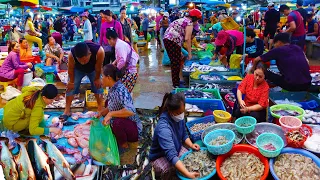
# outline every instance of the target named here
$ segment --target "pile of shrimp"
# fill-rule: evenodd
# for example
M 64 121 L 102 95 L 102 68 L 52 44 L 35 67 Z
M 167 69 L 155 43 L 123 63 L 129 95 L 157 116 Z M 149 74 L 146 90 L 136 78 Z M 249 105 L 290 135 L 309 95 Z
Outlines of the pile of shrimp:
M 311 158 L 298 154 L 293 154 L 285 153 L 278 156 L 274 164 L 274 169 L 276 174 L 279 178 L 281 180 L 302 180 L 300 179 L 309 180 L 319 180 L 320 178 L 320 171 L 319 167 L 315 164 Z
M 251 180 L 261 180 L 259 179 L 263 176 L 264 170 L 264 165 L 260 160 L 258 157 L 253 154 L 248 153 L 238 152 L 239 153 L 235 153 L 229 157 L 222 163 L 221 170 L 222 174 L 226 179 L 237 180 L 241 179 L 242 180 L 246 179 Z

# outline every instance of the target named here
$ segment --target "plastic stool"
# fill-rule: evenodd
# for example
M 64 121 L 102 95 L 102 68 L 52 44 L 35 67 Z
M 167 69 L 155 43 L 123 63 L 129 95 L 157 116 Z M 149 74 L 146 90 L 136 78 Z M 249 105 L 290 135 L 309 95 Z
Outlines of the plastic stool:
M 4 90 L 6 90 L 7 86 L 12 85 L 16 86 L 14 85 L 16 85 L 15 78 L 14 80 L 6 82 L 0 82 L 0 85 L 3 86 Z

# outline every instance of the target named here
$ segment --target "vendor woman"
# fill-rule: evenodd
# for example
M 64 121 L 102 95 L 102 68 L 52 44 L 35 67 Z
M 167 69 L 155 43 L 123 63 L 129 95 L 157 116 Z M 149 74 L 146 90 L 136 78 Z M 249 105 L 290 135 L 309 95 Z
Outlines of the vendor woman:
M 196 38 L 196 34 L 200 31 L 198 31 L 195 29 L 193 29 L 191 38 L 192 40 L 192 46 L 196 47 L 191 49 L 193 50 L 197 50 L 194 48 L 198 48 L 203 49 L 203 48 L 197 40 Z M 187 46 L 187 42 L 184 42 L 183 46 L 187 51 L 188 44 Z
M 4 110 L 3 123 L 6 129 L 16 132 L 20 132 L 24 134 L 37 135 L 47 135 L 51 132 L 55 134 L 61 134 L 61 129 L 53 127 L 49 128 L 45 128 L 43 120 L 44 114 L 44 109 L 47 105 L 52 103 L 54 98 L 57 96 L 58 92 L 57 88 L 53 84 L 49 84 L 45 86 L 40 90 L 36 87 L 26 87 L 22 89 L 22 94 L 10 101 L 4 106 Z
M 244 53 L 242 51 L 244 40 L 244 36 L 242 32 L 235 30 L 229 30 L 225 31 L 223 30 L 219 32 L 216 39 L 215 40 L 216 49 L 214 55 L 212 59 L 213 61 L 216 60 L 217 56 L 220 54 L 219 60 L 220 59 L 224 65 L 228 66 L 230 57 L 234 50 L 236 50 L 236 54 L 240 54 Z
M 178 159 L 181 155 L 188 151 L 183 145 L 183 143 L 187 147 L 197 151 L 201 148 L 197 144 L 193 144 L 188 135 L 185 126 L 184 116 L 185 106 L 185 99 L 184 94 L 180 93 L 175 94 L 167 93 L 164 97 L 160 111 L 160 118 L 154 132 L 152 145 L 150 151 L 149 158 L 155 170 L 157 176 L 160 176 L 160 179 L 171 179 L 175 174 L 175 168 L 182 174 L 186 177 L 193 179 L 199 176 L 199 172 L 189 172 L 185 167 L 183 163 Z
M 256 67 L 253 74 L 248 74 L 243 80 L 239 86 L 237 92 L 238 107 L 234 111 L 234 117 L 238 118 L 244 116 L 251 116 L 255 118 L 259 122 L 266 122 L 266 109 L 269 104 L 268 98 L 269 100 L 269 87 L 265 79 L 266 68 L 264 67 L 263 63 L 259 63 Z M 244 101 L 243 99 L 243 95 L 245 95 Z
M 103 123 L 105 125 L 111 124 L 112 130 L 116 138 L 119 147 L 120 153 L 126 152 L 129 148 L 129 143 L 133 143 L 138 141 L 139 135 L 142 130 L 142 125 L 140 120 L 137 114 L 136 115 L 136 110 L 133 104 L 133 100 L 128 90 L 121 82 L 122 81 L 117 81 L 117 74 L 119 71 L 116 67 L 111 64 L 109 64 L 103 67 L 103 73 L 102 84 L 104 88 L 109 87 L 109 91 L 106 103 L 106 108 L 98 114 L 105 116 Z

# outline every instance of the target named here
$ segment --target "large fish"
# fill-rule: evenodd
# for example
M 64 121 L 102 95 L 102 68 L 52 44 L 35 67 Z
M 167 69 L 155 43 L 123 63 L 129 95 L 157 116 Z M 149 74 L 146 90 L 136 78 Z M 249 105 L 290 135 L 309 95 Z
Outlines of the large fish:
M 4 137 L 0 137 L 1 149 L 0 162 L 2 166 L 5 177 L 8 180 L 18 180 L 18 173 L 16 169 L 16 165 L 14 161 L 13 157 L 6 143 L 8 143 L 8 139 Z
M 42 179 L 49 180 L 53 180 L 53 179 L 48 162 L 49 160 L 45 153 L 43 151 L 37 144 L 36 139 L 32 139 L 30 140 L 29 140 L 27 148 L 28 154 L 30 158 L 31 163 L 34 169 L 36 175 L 36 179 Z
M 70 165 L 69 164 L 63 155 L 57 148 L 47 137 L 43 136 L 41 136 L 41 140 L 43 140 L 46 144 L 45 148 L 48 155 L 51 159 L 57 169 L 64 178 L 68 180 L 72 180 L 76 178 L 75 177 L 73 173 L 70 169 Z
M 20 180 L 36 180 L 36 177 L 30 160 L 26 147 L 26 142 L 25 142 L 21 139 L 16 139 L 16 140 L 20 146 L 20 151 L 18 155 L 16 156 L 15 157 L 15 161 L 16 161 L 19 173 Z

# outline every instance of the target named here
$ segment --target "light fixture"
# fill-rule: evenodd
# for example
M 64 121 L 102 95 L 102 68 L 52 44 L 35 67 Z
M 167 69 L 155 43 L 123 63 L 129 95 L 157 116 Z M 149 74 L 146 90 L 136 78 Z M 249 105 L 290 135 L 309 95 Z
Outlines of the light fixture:
M 236 19 L 237 22 L 240 22 L 241 18 L 240 16 L 237 16 Z
M 131 6 L 130 9 L 130 11 L 134 11 L 134 6 Z
M 189 3 L 189 8 L 194 8 L 194 3 L 190 2 L 192 3 Z

